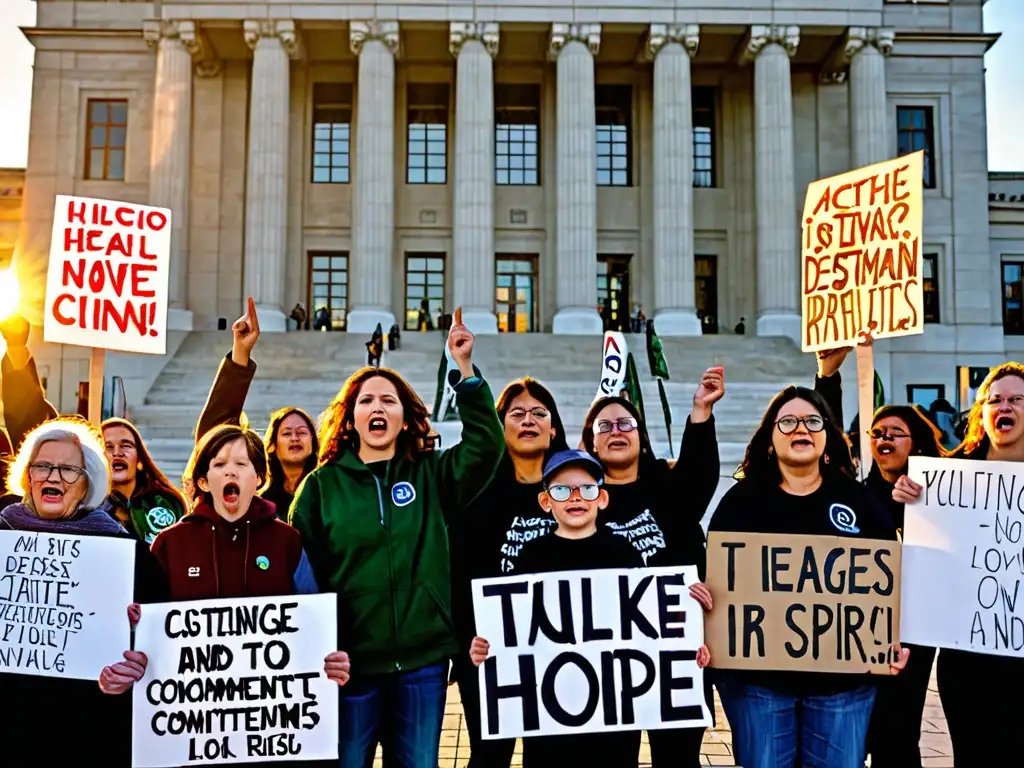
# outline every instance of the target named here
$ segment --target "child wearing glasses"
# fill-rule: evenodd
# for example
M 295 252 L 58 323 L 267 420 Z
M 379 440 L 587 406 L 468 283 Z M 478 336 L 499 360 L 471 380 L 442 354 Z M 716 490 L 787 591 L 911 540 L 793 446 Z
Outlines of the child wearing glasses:
M 543 490 L 539 495 L 540 506 L 555 518 L 557 526 L 552 533 L 533 542 L 523 552 L 517 564 L 517 573 L 529 573 L 643 567 L 643 557 L 628 541 L 605 526 L 597 524 L 598 511 L 607 507 L 608 495 L 604 487 L 604 467 L 586 451 L 564 449 L 548 459 L 543 472 Z M 570 761 L 582 765 L 600 765 L 607 768 L 637 768 L 641 733 L 634 731 L 572 735 L 531 737 L 523 741 L 523 768 L 560 768 Z M 489 645 L 485 638 L 475 637 L 470 648 L 470 659 L 478 667 L 488 657 Z M 698 664 L 703 667 L 710 662 L 710 654 L 705 646 L 698 653 Z

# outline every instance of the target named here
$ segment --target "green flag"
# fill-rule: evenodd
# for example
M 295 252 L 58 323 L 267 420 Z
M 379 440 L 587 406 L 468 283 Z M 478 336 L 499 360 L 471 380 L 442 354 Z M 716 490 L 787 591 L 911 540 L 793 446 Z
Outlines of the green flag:
M 627 354 L 625 385 L 626 392 L 629 400 L 637 409 L 640 412 L 641 420 L 646 421 L 644 413 L 644 407 L 641 387 L 639 378 L 632 352 Z
M 883 383 L 877 371 L 874 374 L 874 410 L 876 411 L 885 405 L 885 395 Z
M 665 358 L 662 344 L 654 329 L 654 321 L 648 319 L 646 329 L 647 352 L 649 364 L 652 375 L 660 379 L 670 379 L 669 369 Z
M 437 383 L 432 420 L 438 422 L 445 395 L 445 387 L 447 378 L 448 362 L 445 350 L 443 347 L 437 375 Z

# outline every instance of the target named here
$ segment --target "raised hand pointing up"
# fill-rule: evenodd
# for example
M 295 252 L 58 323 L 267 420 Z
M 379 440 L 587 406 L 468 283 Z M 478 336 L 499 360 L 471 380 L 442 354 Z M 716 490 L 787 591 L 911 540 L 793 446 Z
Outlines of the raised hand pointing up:
M 474 375 L 472 363 L 472 354 L 475 338 L 468 328 L 462 323 L 462 308 L 458 307 L 455 311 L 452 325 L 448 334 L 448 347 L 452 357 L 463 377 L 468 378 Z
M 251 353 L 260 335 L 259 322 L 253 298 L 249 297 L 247 301 L 247 308 L 245 313 L 232 324 L 233 344 L 231 358 L 234 363 L 243 367 L 247 367 L 249 362 Z

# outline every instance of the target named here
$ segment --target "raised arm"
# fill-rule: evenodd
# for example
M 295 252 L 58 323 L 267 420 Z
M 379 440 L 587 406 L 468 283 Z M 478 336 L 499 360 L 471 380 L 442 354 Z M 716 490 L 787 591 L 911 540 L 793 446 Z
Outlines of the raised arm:
M 672 488 L 667 491 L 687 500 L 682 513 L 683 521 L 701 521 L 718 487 L 720 471 L 720 460 L 712 406 L 725 394 L 724 367 L 712 367 L 704 372 L 701 383 L 694 396 L 692 409 L 687 421 L 681 442 L 679 456 L 671 468 L 669 476 Z
M 256 363 L 249 357 L 260 334 L 259 324 L 254 302 L 250 296 L 247 303 L 247 312 L 232 325 L 233 342 L 232 351 L 220 364 L 206 403 L 200 415 L 195 434 L 196 443 L 209 431 L 222 424 L 239 424 L 248 392 L 256 371 Z
M 459 372 L 449 374 L 460 379 L 453 384 L 457 397 L 457 406 L 463 425 L 462 439 L 459 444 L 435 457 L 438 474 L 438 483 L 444 499 L 442 510 L 446 518 L 470 504 L 490 482 L 504 453 L 505 447 L 503 428 L 495 410 L 493 394 L 472 362 L 473 335 L 462 322 L 462 310 L 457 308 L 448 337 L 448 345 Z
M 841 430 L 845 431 L 844 425 L 842 397 L 842 384 L 840 368 L 851 350 L 848 346 L 838 349 L 821 351 L 817 355 L 818 372 L 815 378 L 814 388 L 826 401 Z
M 30 328 L 29 323 L 20 315 L 13 315 L 0 325 L 0 329 L 8 349 L 0 364 L 0 373 L 3 382 L 0 388 L 6 425 L 11 444 L 12 455 L 16 454 L 25 436 L 38 425 L 58 415 L 57 411 L 46 398 L 38 374 L 35 362 L 27 346 Z

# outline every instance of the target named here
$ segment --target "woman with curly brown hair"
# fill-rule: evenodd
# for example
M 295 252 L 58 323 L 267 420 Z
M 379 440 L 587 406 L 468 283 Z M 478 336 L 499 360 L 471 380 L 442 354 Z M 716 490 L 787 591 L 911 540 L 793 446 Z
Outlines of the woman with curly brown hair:
M 470 504 L 489 483 L 505 451 L 504 435 L 491 391 L 471 362 L 474 337 L 463 323 L 458 309 L 447 342 L 458 372 L 452 372 L 463 427 L 462 442 L 442 454 L 429 449 L 430 427 L 426 407 L 406 381 L 390 369 L 364 368 L 350 376 L 328 409 L 321 425 L 319 465 L 297 491 L 290 521 L 298 529 L 320 588 L 338 593 L 339 643 L 350 653 L 355 674 L 340 695 L 339 751 L 341 768 L 371 767 L 378 741 L 382 744 L 386 762 L 409 768 L 436 768 L 446 693 L 448 660 L 458 649 L 451 613 L 447 523 L 451 515 Z

